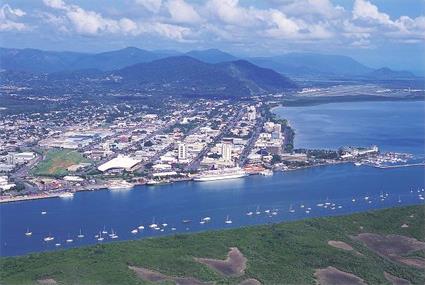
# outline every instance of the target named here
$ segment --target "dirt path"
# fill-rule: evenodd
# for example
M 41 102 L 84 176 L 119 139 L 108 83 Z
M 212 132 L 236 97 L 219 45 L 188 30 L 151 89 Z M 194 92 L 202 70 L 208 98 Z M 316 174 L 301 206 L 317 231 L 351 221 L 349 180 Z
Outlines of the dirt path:
M 222 274 L 222 275 L 235 277 L 243 275 L 246 268 L 246 264 L 247 260 L 237 247 L 231 247 L 226 260 L 222 260 L 205 258 L 195 258 L 196 261 L 206 265 Z
M 314 275 L 320 285 L 365 285 L 364 280 L 353 274 L 342 271 L 330 266 L 324 269 L 317 269 Z
M 37 280 L 38 285 L 39 284 L 46 285 L 53 285 L 58 284 L 54 279 L 50 278 L 45 278 L 47 279 L 41 279 Z

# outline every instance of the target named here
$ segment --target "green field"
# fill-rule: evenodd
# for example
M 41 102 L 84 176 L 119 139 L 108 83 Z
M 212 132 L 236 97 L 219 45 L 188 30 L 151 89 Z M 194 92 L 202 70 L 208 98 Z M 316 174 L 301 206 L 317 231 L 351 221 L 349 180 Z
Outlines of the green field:
M 66 149 L 51 149 L 46 152 L 43 159 L 33 170 L 33 174 L 37 176 L 64 176 L 68 174 L 67 168 L 72 165 L 84 162 L 88 162 L 88 160 L 81 155 L 78 151 Z
M 425 274 L 423 270 L 397 262 L 381 256 L 368 249 L 364 244 L 350 237 L 362 233 L 396 234 L 415 238 L 425 242 L 424 205 L 390 209 L 346 216 L 309 219 L 301 221 L 271 225 L 250 227 L 232 230 L 214 231 L 201 233 L 105 244 L 81 248 L 10 258 L 0 259 L 1 273 L 0 284 L 37 284 L 36 280 L 50 278 L 61 284 L 150 284 L 138 277 L 127 267 L 130 265 L 154 270 L 170 276 L 194 277 L 203 281 L 214 281 L 218 284 L 236 284 L 248 278 L 255 278 L 263 284 L 315 284 L 314 270 L 332 266 L 342 271 L 352 273 L 361 278 L 368 284 L 390 284 L 384 277 L 383 271 L 408 280 L 413 284 L 425 284 Z M 230 247 L 237 247 L 248 260 L 244 276 L 238 277 L 226 277 L 204 265 L 195 261 L 193 257 L 206 257 L 224 259 Z M 358 253 L 331 247 L 326 243 L 330 240 L 343 241 L 351 245 Z M 408 255 L 418 257 L 425 255 L 423 250 Z M 409 227 L 400 227 L 407 223 Z M 159 284 L 174 284 L 163 282 Z

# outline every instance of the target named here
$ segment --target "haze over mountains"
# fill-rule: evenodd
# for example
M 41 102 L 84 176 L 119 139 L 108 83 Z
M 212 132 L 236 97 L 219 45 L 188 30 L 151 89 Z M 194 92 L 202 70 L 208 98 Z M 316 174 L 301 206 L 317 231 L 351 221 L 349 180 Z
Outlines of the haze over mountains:
M 215 49 L 191 51 L 184 53 L 169 51 L 150 51 L 132 47 L 107 52 L 92 54 L 69 52 L 44 51 L 33 49 L 12 49 L 0 48 L 0 68 L 7 70 L 49 73 L 63 71 L 69 71 L 87 69 L 96 69 L 102 71 L 109 71 L 116 70 L 139 63 L 145 63 L 173 56 L 188 56 L 203 62 L 212 64 L 235 61 L 240 58 L 228 53 Z M 415 78 L 413 74 L 407 71 L 395 71 L 388 68 L 374 69 L 366 66 L 347 56 L 335 55 L 328 55 L 309 53 L 289 53 L 278 56 L 245 58 L 250 62 L 261 67 L 272 69 L 287 76 L 304 77 L 347 77 L 351 76 L 386 80 Z

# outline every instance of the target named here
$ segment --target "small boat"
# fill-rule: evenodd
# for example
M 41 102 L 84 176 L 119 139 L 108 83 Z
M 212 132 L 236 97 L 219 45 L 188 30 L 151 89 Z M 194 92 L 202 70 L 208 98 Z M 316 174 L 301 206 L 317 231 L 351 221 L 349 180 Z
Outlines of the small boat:
M 308 214 L 311 212 L 308 210 L 306 210 L 305 213 Z
M 305 208 L 305 206 L 306 205 L 302 204 L 301 203 L 300 208 Z
M 161 232 L 164 232 L 164 229 L 160 229 Z
M 253 212 L 251 211 L 249 212 L 247 212 L 246 215 L 248 216 L 252 216 L 253 214 Z
M 117 239 L 118 238 L 118 234 L 117 236 L 116 233 L 112 230 L 114 229 L 111 229 L 111 233 L 109 235 L 111 239 Z
M 398 198 L 398 203 L 401 203 L 402 202 L 400 196 Z
M 366 199 L 366 201 L 370 199 L 370 197 L 369 196 L 365 196 L 364 199 L 365 201 Z
M 268 209 L 264 211 L 267 215 L 268 214 L 270 213 L 270 210 Z
M 41 215 L 46 215 L 47 213 L 47 211 L 41 211 Z
M 49 234 L 50 235 L 46 237 L 45 236 L 44 241 L 47 242 L 54 240 L 54 237 Z
M 422 200 L 424 200 L 425 198 L 421 195 L 419 195 L 419 199 Z
M 79 238 L 84 238 L 84 234 L 83 236 L 82 232 L 80 228 L 79 234 L 76 236 Z
M 210 222 L 211 221 L 211 217 L 204 217 L 202 220 L 206 222 Z
M 363 164 L 360 162 L 355 162 L 355 164 L 354 162 L 355 166 L 361 166 Z
M 319 203 L 315 206 L 322 207 L 325 205 L 323 203 Z
M 139 225 L 138 228 L 139 230 L 143 230 L 144 228 L 144 226 L 143 225 Z
M 271 216 L 272 215 L 274 216 L 278 214 L 278 210 L 275 210 L 271 212 Z
M 60 243 L 56 243 L 55 246 L 58 247 L 62 245 Z
M 67 243 L 72 243 L 73 241 L 73 239 L 69 238 L 67 239 L 66 240 Z
M 134 229 L 132 230 L 131 231 L 132 234 L 137 234 L 138 232 L 138 230 L 136 229 Z
M 354 197 L 352 200 L 353 203 L 357 201 L 356 200 Z
M 154 229 L 159 226 L 155 223 L 155 216 L 152 221 L 152 224 L 149 225 L 149 228 Z
M 185 224 L 190 223 L 193 221 L 189 219 L 183 219 L 182 222 L 183 223 Z
M 292 213 L 296 212 L 294 211 L 296 210 L 292 208 L 292 203 L 289 208 L 289 212 Z
M 174 231 L 177 229 L 174 227 L 172 227 L 171 230 Z
M 232 220 L 229 219 L 229 216 L 227 216 L 225 222 L 227 224 L 232 224 Z
M 340 209 L 344 206 L 340 205 L 336 207 L 338 208 L 339 209 Z
M 167 223 L 163 223 L 162 225 L 163 227 L 167 227 L 169 225 Z
M 27 227 L 27 232 L 26 230 L 25 234 L 27 237 L 32 236 L 32 231 L 31 233 Z
M 97 240 L 99 241 L 103 241 L 104 239 L 104 238 L 101 233 L 100 231 L 99 234 L 97 236 Z
M 260 215 L 261 213 L 260 208 L 258 205 L 255 213 L 256 215 Z
M 201 221 L 199 222 L 201 225 L 205 224 L 205 221 L 201 219 Z
M 101 233 L 103 234 L 107 234 L 108 233 L 105 226 L 104 227 L 104 228 Z

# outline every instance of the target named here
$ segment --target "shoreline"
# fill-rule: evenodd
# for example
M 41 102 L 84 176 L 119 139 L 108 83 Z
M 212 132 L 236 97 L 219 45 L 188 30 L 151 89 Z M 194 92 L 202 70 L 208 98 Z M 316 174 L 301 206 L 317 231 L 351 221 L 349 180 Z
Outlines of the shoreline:
M 315 106 L 327 104 L 338 103 L 349 103 L 372 102 L 413 102 L 418 101 L 425 102 L 425 96 L 403 97 L 383 97 L 375 95 L 363 95 L 341 96 L 310 96 L 312 97 L 304 96 L 296 96 L 292 95 L 294 96 L 284 99 L 280 102 L 276 102 L 277 106 L 272 107 L 271 110 L 273 113 L 273 109 L 280 107 L 298 107 Z
M 29 196 L 17 196 L 5 198 L 0 197 L 0 204 L 7 203 L 22 202 L 34 200 L 45 199 L 60 198 L 61 194 L 68 193 L 69 191 L 65 192 L 53 193 L 48 193 L 40 194 Z M 303 166 L 295 168 L 283 169 L 277 169 L 273 170 L 272 169 L 273 173 L 282 172 L 290 172 L 300 170 L 310 169 L 315 168 L 322 168 L 322 167 L 347 164 L 353 164 L 353 161 L 338 161 L 340 162 L 328 163 L 324 163 L 308 166 Z M 362 166 L 372 167 L 374 168 L 383 170 L 388 169 L 393 169 L 409 167 L 425 167 L 425 163 L 415 163 L 413 164 L 396 165 L 384 166 L 380 166 L 369 164 L 363 164 Z M 70 192 L 72 193 L 92 191 L 100 191 L 109 190 L 107 185 L 96 185 L 82 188 Z M 193 180 L 177 180 L 155 185 L 148 185 L 145 183 L 134 184 L 134 186 L 159 186 L 182 182 L 190 182 Z M 247 175 L 247 177 L 257 175 L 260 173 Z M 130 189 L 130 191 L 134 189 Z

